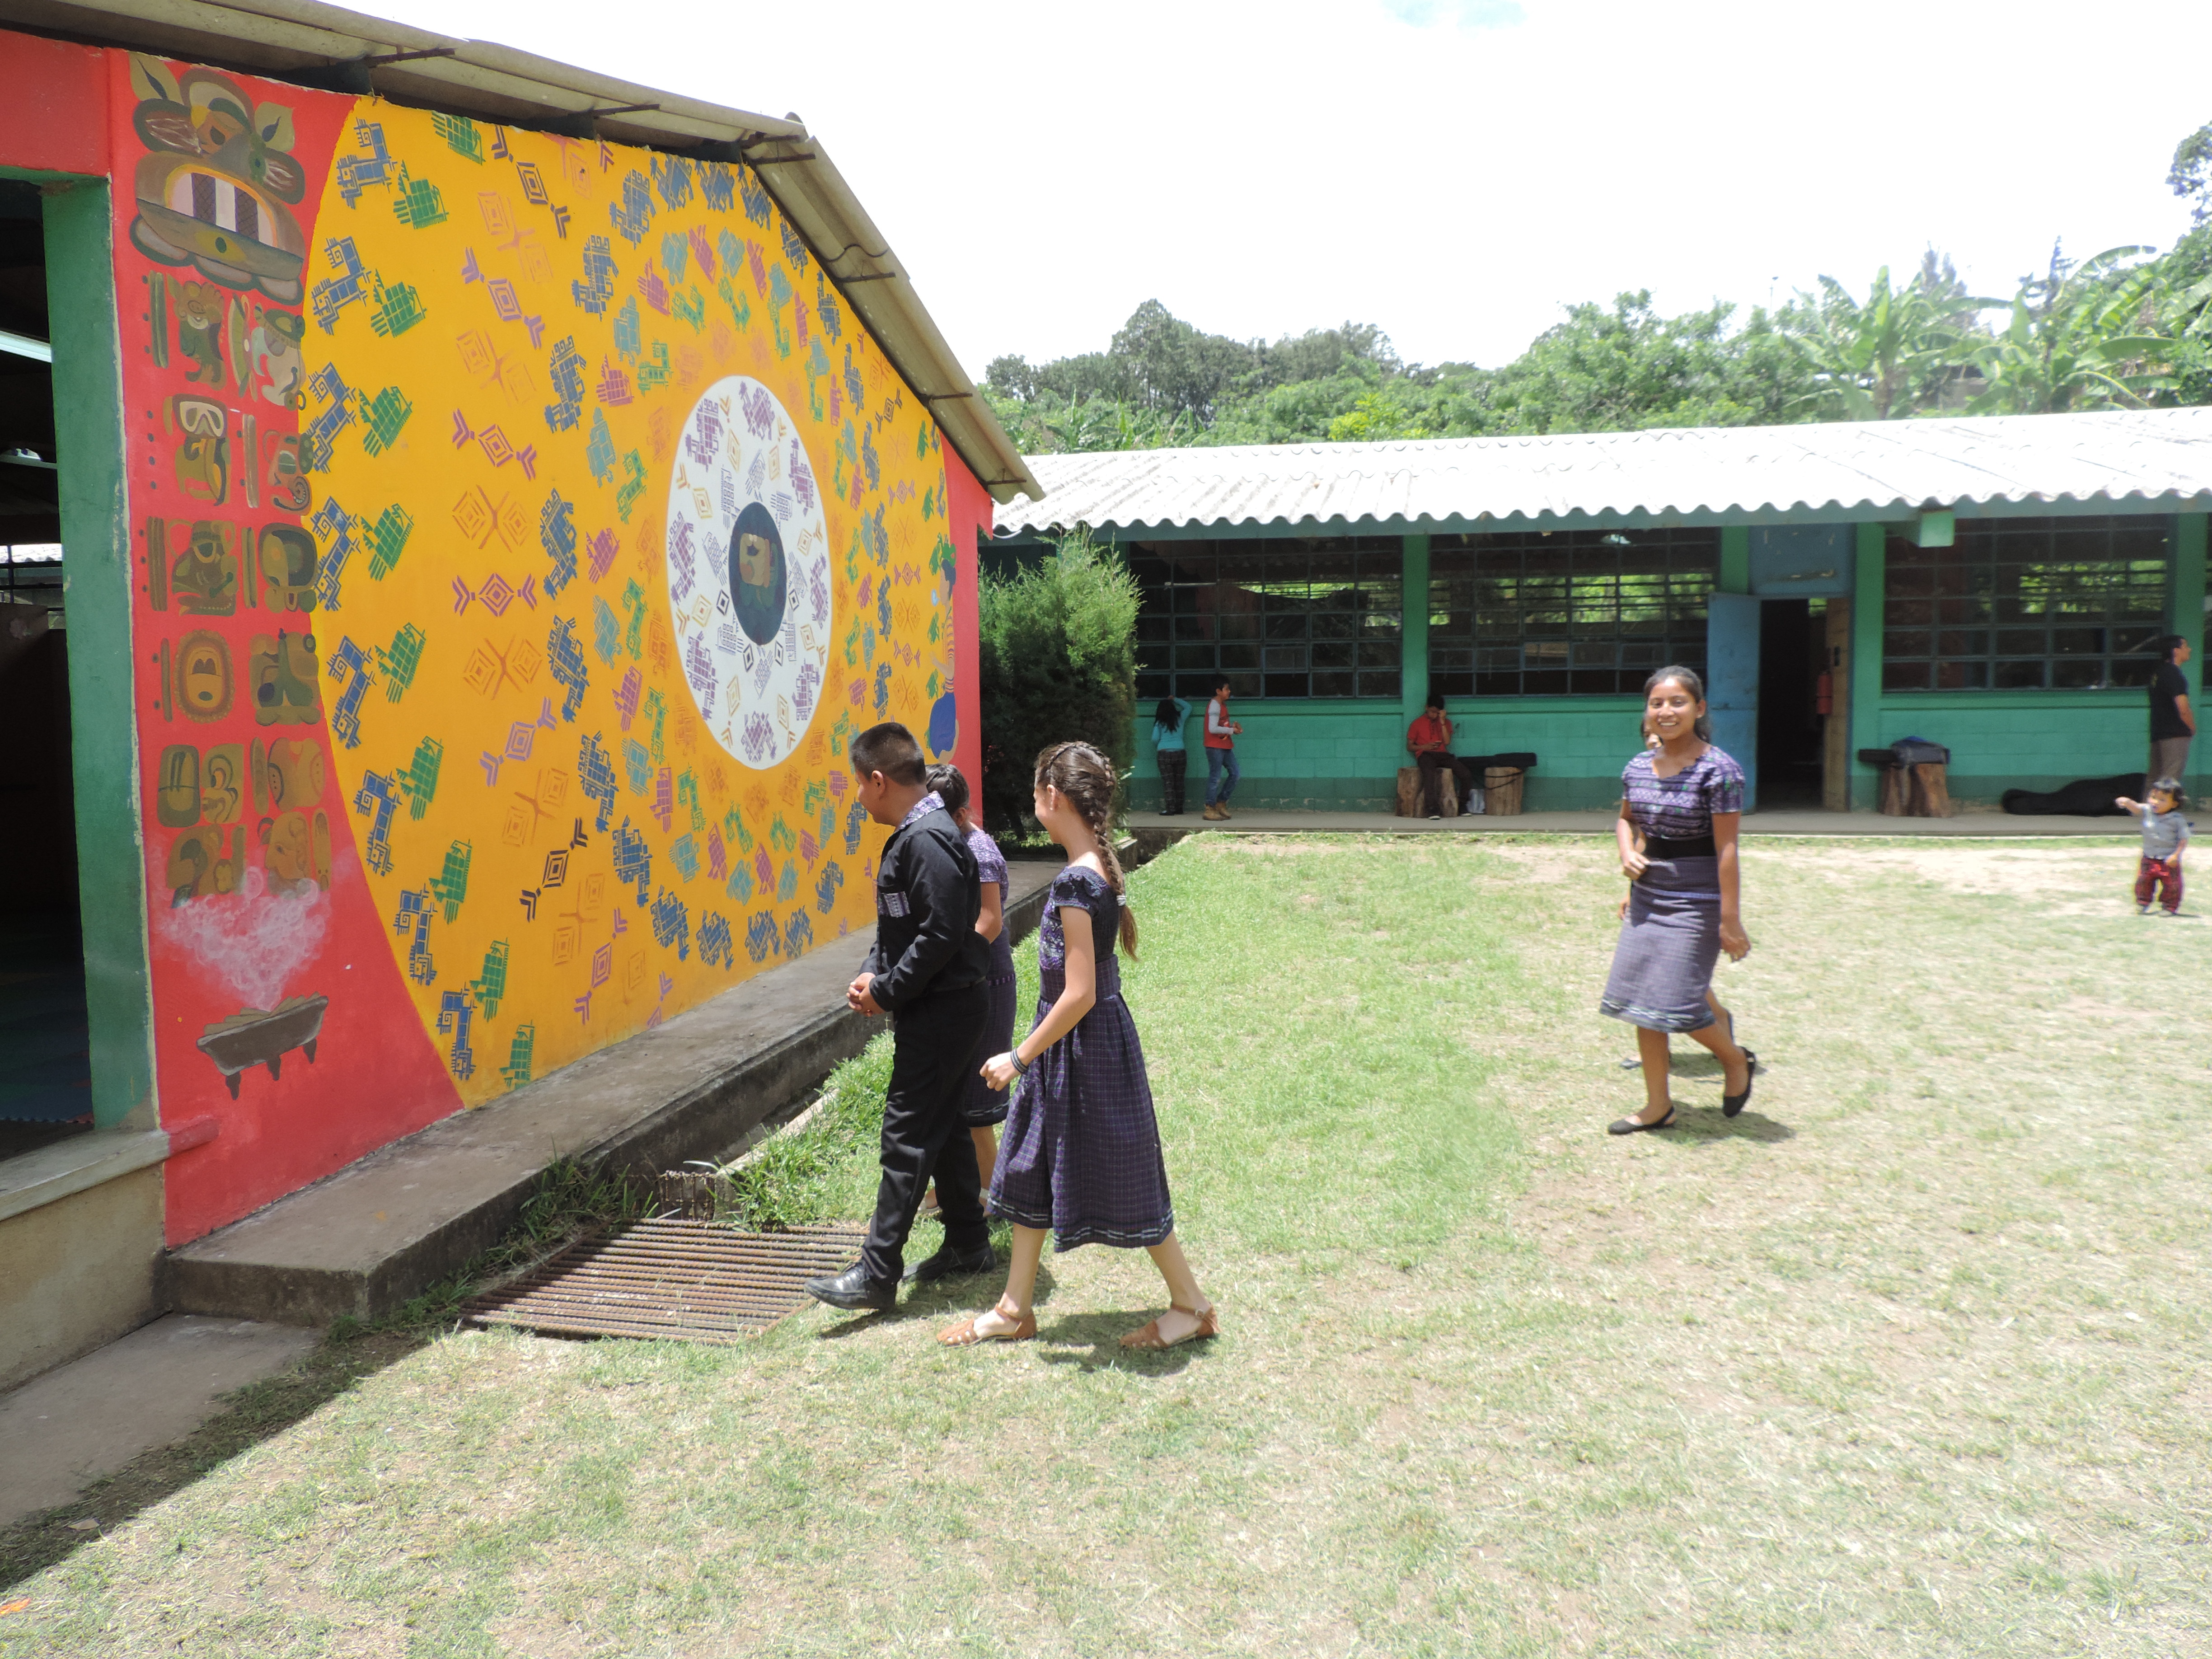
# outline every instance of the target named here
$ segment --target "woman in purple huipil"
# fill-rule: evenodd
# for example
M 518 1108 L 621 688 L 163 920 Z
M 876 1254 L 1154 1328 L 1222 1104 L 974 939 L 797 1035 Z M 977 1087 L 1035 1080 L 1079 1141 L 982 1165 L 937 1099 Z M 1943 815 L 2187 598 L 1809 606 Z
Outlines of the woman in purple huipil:
M 1648 1099 L 1643 1110 L 1608 1126 L 1617 1136 L 1668 1127 L 1676 1117 L 1670 1093 L 1669 1035 L 1682 1032 L 1720 1058 L 1723 1067 L 1723 1113 L 1734 1118 L 1750 1099 L 1756 1054 L 1736 1045 L 1732 1025 L 1717 1023 L 1709 1000 L 1712 974 L 1721 951 L 1740 961 L 1751 949 L 1741 920 L 1738 835 L 1746 780 L 1739 764 L 1712 744 L 1702 680 L 1690 669 L 1671 665 L 1646 681 L 1645 727 L 1659 745 L 1637 755 L 1623 771 L 1624 797 L 1615 829 L 1621 867 L 1633 885 L 1600 1010 L 1638 1027 L 1638 1048 Z

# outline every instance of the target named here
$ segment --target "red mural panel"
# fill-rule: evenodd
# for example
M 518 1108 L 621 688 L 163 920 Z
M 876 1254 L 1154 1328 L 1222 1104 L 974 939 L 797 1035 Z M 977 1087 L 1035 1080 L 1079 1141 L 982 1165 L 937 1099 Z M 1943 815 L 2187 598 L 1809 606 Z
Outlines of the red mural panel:
M 0 167 L 100 177 L 110 170 L 108 101 L 112 70 L 122 56 L 82 46 L 0 32 Z
M 115 160 L 116 256 L 135 571 L 135 643 L 157 1073 L 164 1125 L 212 1118 L 216 1135 L 167 1165 L 167 1238 L 192 1239 L 453 1110 L 459 1097 L 408 997 L 367 883 L 328 736 L 316 636 L 315 456 L 302 450 L 304 268 L 325 185 L 353 99 L 111 52 L 108 140 Z
M 990 532 L 994 521 L 993 500 L 957 454 L 948 447 L 944 456 L 948 504 L 948 531 L 953 544 L 957 576 L 952 599 L 955 614 L 955 688 L 960 716 L 955 761 L 980 799 L 982 776 L 982 744 L 978 643 L 979 539 Z

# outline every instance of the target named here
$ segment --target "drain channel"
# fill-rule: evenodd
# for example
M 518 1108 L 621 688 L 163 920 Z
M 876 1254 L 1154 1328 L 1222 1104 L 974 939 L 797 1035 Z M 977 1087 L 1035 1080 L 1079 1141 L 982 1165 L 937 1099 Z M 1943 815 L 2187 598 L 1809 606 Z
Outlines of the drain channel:
M 803 1227 L 775 1233 L 745 1232 L 674 1216 L 640 1221 L 617 1234 L 581 1241 L 511 1284 L 472 1299 L 462 1310 L 465 1323 L 513 1326 L 552 1334 L 617 1336 L 729 1346 L 773 1325 L 809 1302 L 801 1285 L 807 1278 L 839 1273 L 857 1261 L 866 1229 L 852 1225 Z

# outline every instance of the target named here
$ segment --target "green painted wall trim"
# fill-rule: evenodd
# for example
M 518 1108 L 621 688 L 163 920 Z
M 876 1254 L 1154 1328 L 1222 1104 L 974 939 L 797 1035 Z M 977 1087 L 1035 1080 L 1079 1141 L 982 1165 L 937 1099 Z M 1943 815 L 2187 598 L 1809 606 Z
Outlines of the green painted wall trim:
M 1720 532 L 1719 562 L 1716 585 L 1719 592 L 1744 594 L 1751 592 L 1750 557 L 1750 528 L 1744 526 L 1723 526 Z
M 1880 698 L 1884 714 L 1914 710 L 1972 711 L 1977 713 L 2023 713 L 2054 709 L 2108 709 L 2123 707 L 2131 712 L 2141 710 L 2146 697 L 2142 686 L 2067 690 L 1966 690 L 1888 692 Z
M 1881 719 L 1887 532 L 1881 523 L 1861 523 L 1856 526 L 1854 589 L 1851 621 L 1849 728 L 1846 739 L 1850 783 L 1849 803 L 1851 811 L 1874 810 L 1879 804 L 1880 779 L 1875 769 L 1860 763 L 1856 757 L 1858 748 L 1877 746 L 1874 736 Z
M 1408 535 L 1402 539 L 1401 568 L 1401 720 L 1408 727 L 1423 712 L 1428 688 L 1428 632 L 1430 618 L 1430 538 L 1425 535 Z
M 2184 635 L 2196 655 L 2202 657 L 2205 606 L 2208 514 L 2185 514 L 2176 516 L 2172 542 L 2167 623 L 2168 631 Z M 2202 665 L 2191 678 L 2202 686 Z
M 89 1023 L 94 1125 L 156 1127 L 152 1058 L 150 985 L 136 727 L 132 696 L 131 568 L 124 471 L 125 451 L 109 188 L 104 180 L 85 179 L 48 190 L 43 199 L 62 531 L 65 551 L 66 617 L 79 879 Z

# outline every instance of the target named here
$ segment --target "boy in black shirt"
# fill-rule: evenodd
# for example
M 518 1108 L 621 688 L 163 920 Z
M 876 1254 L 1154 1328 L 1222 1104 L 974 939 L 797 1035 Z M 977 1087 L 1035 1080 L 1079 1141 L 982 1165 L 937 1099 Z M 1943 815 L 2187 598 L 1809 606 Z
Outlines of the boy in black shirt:
M 994 1266 L 973 1143 L 958 1109 L 963 1086 L 975 1066 L 988 1015 L 988 946 L 975 929 L 981 904 L 978 866 L 957 825 L 927 784 L 923 751 L 903 725 L 884 722 L 857 736 L 849 749 L 859 800 L 876 822 L 895 826 L 878 867 L 878 937 L 866 969 L 848 988 L 848 1006 L 865 1015 L 891 1014 L 896 1051 L 880 1143 L 882 1174 L 876 1211 L 859 1265 L 842 1275 L 810 1279 L 805 1288 L 819 1300 L 841 1308 L 881 1310 L 895 1304 L 907 1239 L 933 1169 L 945 1228 L 945 1246 L 907 1276 L 925 1283 L 952 1273 L 983 1272 Z

